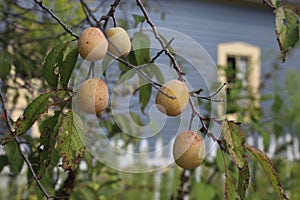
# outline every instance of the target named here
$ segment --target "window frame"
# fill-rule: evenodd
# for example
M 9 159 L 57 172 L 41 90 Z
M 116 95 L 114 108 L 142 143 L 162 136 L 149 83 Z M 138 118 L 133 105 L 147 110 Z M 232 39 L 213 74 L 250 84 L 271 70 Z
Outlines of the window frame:
M 248 92 L 252 94 L 255 99 L 251 101 L 251 105 L 255 107 L 259 107 L 259 100 L 260 96 L 259 92 L 260 82 L 260 71 L 261 67 L 260 60 L 261 52 L 259 47 L 247 43 L 241 42 L 230 42 L 228 43 L 222 43 L 218 44 L 218 52 L 217 59 L 218 65 L 223 67 L 227 67 L 228 65 L 227 61 L 228 57 L 234 57 L 240 59 L 244 57 L 248 58 L 249 66 L 247 70 L 247 85 L 249 89 Z M 220 74 L 220 78 L 222 82 L 227 83 L 226 70 L 219 70 Z M 237 120 L 237 112 L 232 114 L 227 114 L 227 119 L 232 120 Z M 247 118 L 243 120 L 248 121 Z M 239 68 L 238 64 L 236 67 Z

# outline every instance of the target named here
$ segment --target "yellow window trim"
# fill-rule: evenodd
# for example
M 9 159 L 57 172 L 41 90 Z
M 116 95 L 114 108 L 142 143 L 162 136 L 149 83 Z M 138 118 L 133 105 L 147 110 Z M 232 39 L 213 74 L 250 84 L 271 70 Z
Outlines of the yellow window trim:
M 230 56 L 242 57 L 246 57 L 249 59 L 248 80 L 247 80 L 249 88 L 252 89 L 248 92 L 251 92 L 255 98 L 256 100 L 252 102 L 252 105 L 258 107 L 259 105 L 259 100 L 258 102 L 260 95 L 259 96 L 260 76 L 260 48 L 256 46 L 247 43 L 241 42 L 231 42 L 227 43 L 220 43 L 218 46 L 218 51 L 217 49 L 218 55 L 218 59 L 217 61 L 219 66 L 227 67 L 227 57 Z M 226 83 L 227 81 L 226 75 L 224 70 L 221 70 L 220 73 L 221 81 Z M 234 120 L 237 117 L 232 116 L 231 117 L 227 117 Z

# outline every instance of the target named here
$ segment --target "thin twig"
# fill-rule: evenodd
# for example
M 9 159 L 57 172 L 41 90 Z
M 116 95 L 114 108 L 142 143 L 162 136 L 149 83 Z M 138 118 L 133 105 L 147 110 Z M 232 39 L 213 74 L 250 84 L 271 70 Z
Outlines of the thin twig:
M 267 0 L 263 0 L 263 3 L 267 5 L 274 10 L 275 8 L 273 4 Z
M 145 73 L 138 67 L 128 62 L 127 60 L 120 57 L 117 57 L 113 54 L 109 52 L 107 52 L 107 54 L 116 60 L 124 64 L 129 68 L 132 69 L 138 74 L 153 87 L 163 94 L 164 95 L 168 97 L 168 98 L 175 99 L 176 97 L 170 95 L 165 92 L 161 89 L 162 85 L 159 83 L 154 81 Z
M 153 33 L 155 37 L 159 42 L 161 45 L 163 49 L 165 45 L 163 40 L 158 33 L 156 28 L 155 26 L 150 19 L 148 14 L 143 4 L 140 0 L 136 0 L 138 8 L 139 6 L 141 10 L 146 19 L 147 23 L 149 24 L 152 29 Z M 181 69 L 178 64 L 175 57 L 174 56 L 167 48 L 165 49 L 164 50 L 165 54 L 169 57 L 172 63 L 174 68 L 177 72 L 179 76 L 179 80 L 183 80 L 183 77 L 185 74 Z
M 99 25 L 101 21 L 104 21 L 103 29 L 105 30 L 108 23 L 109 18 L 112 17 L 114 24 L 114 26 L 116 26 L 116 22 L 114 16 L 114 15 L 116 8 L 120 2 L 120 0 L 115 0 L 111 6 L 111 7 L 107 14 L 101 17 L 100 21 L 99 19 Z
M 57 197 L 49 195 L 48 193 L 41 183 L 32 166 L 26 155 L 22 149 L 22 141 L 20 141 L 19 137 L 15 137 L 14 139 L 18 147 L 18 149 L 21 155 L 29 169 L 32 174 L 32 175 L 38 186 L 47 199 L 54 198 L 64 198 L 62 197 Z M 2 109 L 5 116 L 5 121 L 7 125 L 12 136 L 13 138 L 15 134 L 14 128 L 10 120 L 6 107 L 6 102 L 4 96 L 4 95 L 0 89 L 0 100 L 2 105 Z
M 84 1 L 85 0 L 80 0 L 80 2 L 84 12 L 85 12 L 86 17 L 90 25 L 93 26 L 93 24 L 91 20 L 90 21 L 90 16 L 93 20 L 97 25 L 98 26 L 100 26 L 99 22 L 95 16 L 94 16 L 92 12 L 88 6 Z
M 214 102 L 224 102 L 224 100 L 222 99 L 211 99 L 215 96 L 225 87 L 226 83 L 222 83 L 224 84 L 215 92 L 212 95 L 208 96 L 199 96 L 198 94 L 204 90 L 200 88 L 199 90 L 194 91 L 190 92 L 190 96 L 192 97 L 196 97 L 197 98 L 206 100 Z
M 207 136 L 212 138 L 214 142 L 217 142 L 220 147 L 220 149 L 224 151 L 224 152 L 228 152 L 226 148 L 223 145 L 223 144 L 222 140 L 217 139 L 213 133 L 209 131 L 209 130 L 205 124 L 204 122 L 207 121 L 213 121 L 220 124 L 223 123 L 224 120 L 220 120 L 220 119 L 206 117 L 202 116 L 198 110 L 197 109 L 191 97 L 189 97 L 189 103 L 192 109 L 192 113 L 190 124 L 189 126 L 191 127 L 192 122 L 191 122 L 194 118 L 194 115 L 198 117 L 201 123 L 202 128 L 200 130 L 206 134 Z
M 158 52 L 157 53 L 151 60 L 148 64 L 143 65 L 136 67 L 139 69 L 143 69 L 148 67 L 152 65 L 156 60 L 157 59 L 159 58 L 161 54 L 165 51 L 166 48 L 168 48 L 174 39 L 173 37 L 168 43 L 168 44 L 163 47 L 163 49 L 162 49 Z
M 79 39 L 79 36 L 66 26 L 63 21 L 58 18 L 53 11 L 45 6 L 42 2 L 43 1 L 35 0 L 33 1 L 38 5 L 44 10 L 51 15 L 51 17 L 57 21 L 64 29 L 67 32 L 72 36 L 76 38 L 77 39 Z
M 171 44 L 174 40 L 174 38 L 172 38 L 163 48 L 163 49 L 158 52 L 157 53 L 151 60 L 150 63 L 154 63 L 157 58 L 160 57 L 160 56 Z

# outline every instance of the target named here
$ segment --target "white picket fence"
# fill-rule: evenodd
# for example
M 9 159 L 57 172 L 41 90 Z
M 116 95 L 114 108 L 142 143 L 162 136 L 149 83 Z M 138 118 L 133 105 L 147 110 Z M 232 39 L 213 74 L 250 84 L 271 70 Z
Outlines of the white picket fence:
M 171 181 L 175 174 L 175 165 L 169 163 L 173 163 L 173 159 L 171 155 L 167 155 L 160 151 L 153 156 L 146 158 L 144 156 L 143 162 L 148 165 L 154 169 L 156 168 L 159 170 L 155 170 L 153 174 L 154 182 L 154 199 L 159 200 L 161 196 L 162 177 L 165 172 L 165 168 L 157 168 L 160 166 L 168 166 L 167 169 L 168 177 Z M 290 161 L 298 160 L 300 159 L 299 144 L 299 140 L 297 137 L 293 137 L 291 134 L 287 134 L 276 139 L 273 135 L 270 135 L 270 143 L 268 149 L 264 152 L 272 159 L 279 154 L 276 154 L 277 149 L 283 146 L 286 146 L 283 151 L 281 151 L 279 155 L 285 158 Z M 130 144 L 126 148 L 128 152 L 147 152 L 150 145 L 146 139 L 142 139 L 138 148 L 140 149 L 135 149 L 134 145 Z M 0 175 L 0 190 L 5 192 L 5 188 L 9 186 L 9 171 L 7 166 Z M 259 135 L 254 137 L 247 137 L 247 143 L 256 146 L 260 149 L 264 150 L 263 139 Z M 23 186 L 27 184 L 26 179 L 26 167 L 25 164 L 21 174 L 18 178 L 18 185 Z M 216 145 L 207 155 L 206 159 L 212 160 L 215 158 L 218 146 Z M 197 181 L 201 181 L 201 167 L 197 167 L 195 171 L 195 178 Z M 128 158 L 122 158 L 123 168 L 127 164 L 131 165 L 131 161 L 135 158 L 126 157 Z M 163 147 L 162 141 L 158 139 L 155 144 L 155 149 L 159 149 Z M 7 197 L 5 193 L 0 195 L 0 199 L 3 199 Z M 83 162 L 80 166 L 83 170 L 86 166 Z M 118 145 L 123 145 L 122 141 L 117 141 Z M 188 200 L 188 196 L 186 196 L 184 200 Z M 3 153 L 3 149 L 0 149 L 0 152 Z M 186 175 L 188 176 L 189 170 Z
M 257 147 L 266 153 L 269 158 L 273 158 L 276 156 L 281 156 L 285 158 L 290 161 L 298 160 L 300 159 L 299 142 L 299 138 L 288 133 L 276 139 L 274 135 L 271 134 L 268 148 L 265 148 L 263 138 L 259 135 L 251 136 L 246 138 L 246 143 Z M 172 152 L 168 148 L 166 152 L 160 151 L 152 152 L 155 153 L 148 157 L 144 157 L 142 162 L 146 165 L 151 167 L 154 169 L 160 166 L 166 166 L 173 162 Z M 135 152 L 146 153 L 149 151 L 150 145 L 147 139 L 142 139 L 137 147 L 130 143 L 126 148 L 127 153 L 125 157 L 122 158 L 122 167 L 126 167 L 126 165 L 130 166 L 132 162 L 136 159 L 133 153 Z M 212 149 L 211 147 L 207 153 L 205 160 L 206 159 L 212 160 L 215 158 L 217 151 L 219 145 L 215 144 Z M 161 139 L 157 139 L 153 148 L 158 150 L 163 148 L 163 143 Z M 116 141 L 118 147 L 123 145 L 123 141 Z M 284 149 L 278 152 L 278 148 Z M 169 143 L 173 145 L 173 140 Z

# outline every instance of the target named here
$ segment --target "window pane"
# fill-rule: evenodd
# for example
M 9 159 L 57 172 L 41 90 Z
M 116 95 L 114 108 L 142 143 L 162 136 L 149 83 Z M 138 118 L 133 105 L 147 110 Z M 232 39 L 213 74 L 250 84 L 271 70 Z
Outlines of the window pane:
M 234 83 L 236 79 L 236 58 L 232 56 L 228 56 L 227 59 L 227 79 L 228 83 Z

